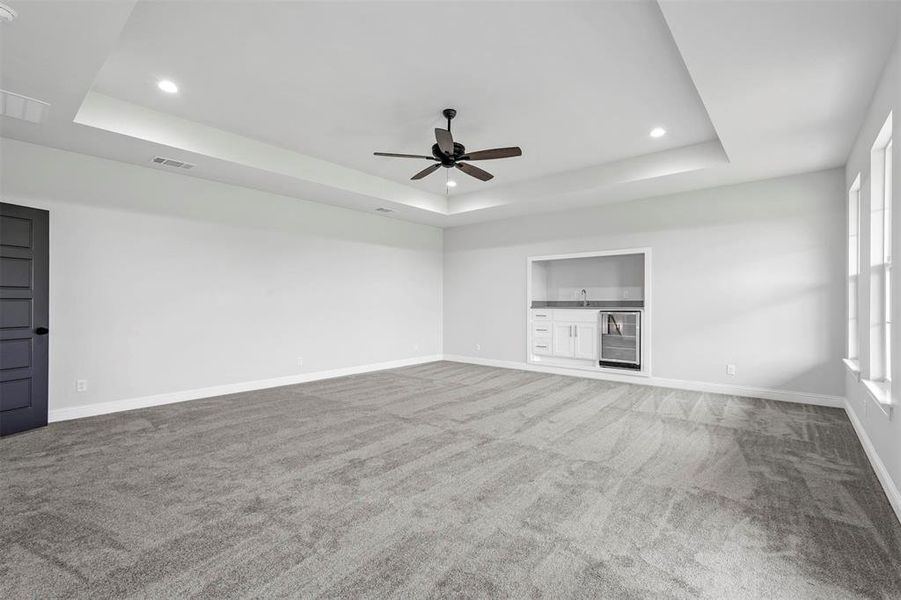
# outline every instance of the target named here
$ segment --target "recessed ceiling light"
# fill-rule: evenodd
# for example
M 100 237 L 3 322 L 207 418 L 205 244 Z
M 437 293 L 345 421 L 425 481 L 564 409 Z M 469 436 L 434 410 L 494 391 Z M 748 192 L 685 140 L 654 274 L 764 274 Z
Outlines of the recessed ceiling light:
M 448 180 L 446 183 L 447 187 L 456 187 L 457 183 L 453 180 Z
M 658 138 L 662 137 L 666 134 L 666 130 L 661 127 L 657 127 L 651 130 L 649 135 L 653 138 Z
M 174 94 L 178 92 L 178 88 L 176 84 L 169 80 L 160 80 L 158 84 L 159 89 L 167 93 Z

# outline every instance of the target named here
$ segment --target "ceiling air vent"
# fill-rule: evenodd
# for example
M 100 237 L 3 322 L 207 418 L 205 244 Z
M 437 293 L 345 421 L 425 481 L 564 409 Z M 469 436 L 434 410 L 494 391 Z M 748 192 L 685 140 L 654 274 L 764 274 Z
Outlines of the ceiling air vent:
M 194 168 L 196 165 L 182 161 L 174 159 L 156 156 L 152 162 L 159 165 L 171 167 L 175 168 L 190 169 Z
M 385 213 L 389 213 L 393 212 L 393 210 L 388 208 L 383 207 L 379 207 L 375 209 L 376 212 Z
M 0 90 L 0 114 L 34 123 L 39 123 L 43 121 L 50 107 L 49 103 L 5 90 Z

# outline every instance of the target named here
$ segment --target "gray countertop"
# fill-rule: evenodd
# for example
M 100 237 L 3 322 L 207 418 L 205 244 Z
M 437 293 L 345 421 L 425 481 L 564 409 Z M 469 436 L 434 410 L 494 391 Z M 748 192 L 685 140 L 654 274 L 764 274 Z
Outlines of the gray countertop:
M 644 307 L 644 302 L 641 300 L 619 300 L 597 301 L 589 301 L 587 306 L 583 305 L 582 301 L 573 300 L 575 301 L 532 301 L 531 308 L 535 309 L 546 308 L 564 308 L 587 309 L 610 309 L 614 308 L 635 309 L 640 309 Z

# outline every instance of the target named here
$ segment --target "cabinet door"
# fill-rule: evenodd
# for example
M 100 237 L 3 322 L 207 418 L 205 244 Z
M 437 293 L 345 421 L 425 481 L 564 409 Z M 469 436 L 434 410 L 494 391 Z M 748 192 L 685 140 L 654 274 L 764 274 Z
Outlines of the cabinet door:
M 574 357 L 574 325 L 567 323 L 554 323 L 553 330 L 553 337 L 554 355 L 562 357 Z
M 597 340 L 598 334 L 597 327 L 592 324 L 574 324 L 574 358 L 597 360 Z

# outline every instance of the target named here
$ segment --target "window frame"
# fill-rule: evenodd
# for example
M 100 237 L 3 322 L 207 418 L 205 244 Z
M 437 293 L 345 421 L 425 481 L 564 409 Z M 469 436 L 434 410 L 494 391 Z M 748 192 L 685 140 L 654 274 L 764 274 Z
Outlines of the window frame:
M 892 328 L 892 252 L 893 166 L 893 155 L 892 114 L 890 113 L 871 148 L 870 177 L 870 207 L 868 214 L 870 235 L 869 280 L 869 349 L 868 362 L 863 382 L 875 400 L 884 407 L 893 405 L 891 384 Z
M 883 211 L 883 283 L 884 293 L 883 304 L 884 370 L 883 379 L 890 384 L 892 379 L 891 366 L 892 349 L 891 334 L 893 317 L 892 312 L 892 252 L 893 240 L 892 221 L 893 199 L 893 138 L 889 138 L 888 142 L 883 151 L 884 170 L 883 183 L 883 196 L 884 200 Z
M 846 362 L 853 371 L 859 372 L 861 342 L 860 337 L 860 320 L 861 240 L 861 176 L 859 172 L 851 185 L 848 193 L 847 270 L 846 290 L 848 306 L 846 328 L 847 339 L 846 350 Z

